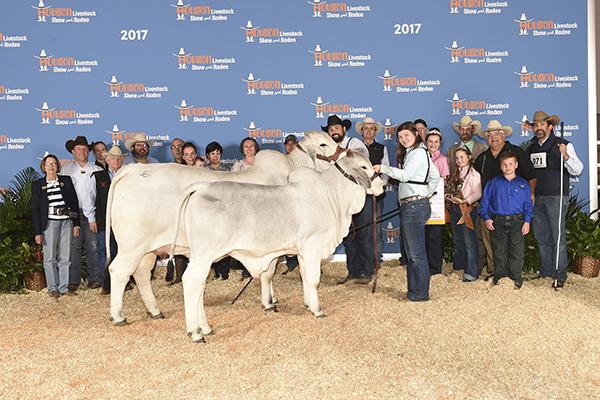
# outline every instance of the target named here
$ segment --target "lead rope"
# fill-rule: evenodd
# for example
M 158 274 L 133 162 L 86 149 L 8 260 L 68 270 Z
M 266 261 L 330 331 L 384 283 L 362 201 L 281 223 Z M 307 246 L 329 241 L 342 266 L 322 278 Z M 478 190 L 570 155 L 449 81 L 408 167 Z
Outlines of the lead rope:
M 373 283 L 371 292 L 375 293 L 377 283 L 379 264 L 378 246 L 377 239 L 377 226 L 376 197 L 373 193 L 372 198 L 372 211 L 373 221 L 372 225 L 373 225 L 372 233 L 373 231 L 374 267 Z

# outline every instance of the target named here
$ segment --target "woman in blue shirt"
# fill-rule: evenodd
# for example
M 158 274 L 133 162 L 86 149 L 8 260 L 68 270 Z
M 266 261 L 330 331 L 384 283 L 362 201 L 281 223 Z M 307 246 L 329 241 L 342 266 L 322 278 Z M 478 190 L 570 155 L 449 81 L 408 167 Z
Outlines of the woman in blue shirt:
M 440 177 L 439 173 L 426 148 L 421 145 L 422 141 L 413 122 L 404 122 L 397 127 L 397 159 L 399 168 L 382 165 L 375 167 L 376 171 L 383 173 L 399 181 L 398 194 L 400 213 L 402 238 L 408 261 L 407 270 L 408 293 L 407 297 L 409 301 L 429 301 L 429 289 L 430 275 L 425 242 L 425 224 L 431 213 L 429 199 L 434 192 Z

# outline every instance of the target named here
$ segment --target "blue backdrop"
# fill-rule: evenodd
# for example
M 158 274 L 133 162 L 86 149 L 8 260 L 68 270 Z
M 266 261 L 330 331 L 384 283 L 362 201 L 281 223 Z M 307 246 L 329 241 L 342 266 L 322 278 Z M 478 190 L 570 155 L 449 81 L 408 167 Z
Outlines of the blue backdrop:
M 420 117 L 442 130 L 446 148 L 458 139 L 450 125 L 466 114 L 486 124 L 492 118 L 514 127 L 513 144 L 531 138 L 531 132 L 522 131 L 520 122 L 540 108 L 565 120 L 565 136 L 573 142 L 587 170 L 573 182 L 576 191 L 588 199 L 587 1 L 548 0 L 510 1 L 463 0 L 414 2 L 383 0 L 318 1 L 294 0 L 285 1 L 115 0 L 3 0 L 0 9 L 0 186 L 6 186 L 14 174 L 27 165 L 37 166 L 45 151 L 70 159 L 64 147 L 65 141 L 78 135 L 120 144 L 140 131 L 157 140 L 150 154 L 166 162 L 171 158 L 167 144 L 176 136 L 193 141 L 203 148 L 214 139 L 225 145 L 225 158 L 238 158 L 238 144 L 245 135 L 256 136 L 263 148 L 281 148 L 285 135 L 319 128 L 333 111 L 356 122 L 368 115 L 395 124 Z M 391 128 L 378 137 L 394 155 L 395 138 Z M 391 252 L 399 223 L 392 221 L 387 232 Z M 394 207 L 394 196 L 388 196 L 388 207 Z

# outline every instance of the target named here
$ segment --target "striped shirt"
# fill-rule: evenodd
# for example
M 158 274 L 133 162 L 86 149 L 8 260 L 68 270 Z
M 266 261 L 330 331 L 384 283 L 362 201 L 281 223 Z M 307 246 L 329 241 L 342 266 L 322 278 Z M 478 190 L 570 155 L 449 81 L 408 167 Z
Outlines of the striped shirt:
M 48 200 L 48 219 L 57 220 L 62 220 L 69 219 L 69 215 L 58 215 L 56 209 L 59 208 L 66 208 L 66 204 L 62 195 L 60 184 L 58 178 L 54 179 L 56 180 L 47 181 L 46 187 L 47 187 L 46 193 Z

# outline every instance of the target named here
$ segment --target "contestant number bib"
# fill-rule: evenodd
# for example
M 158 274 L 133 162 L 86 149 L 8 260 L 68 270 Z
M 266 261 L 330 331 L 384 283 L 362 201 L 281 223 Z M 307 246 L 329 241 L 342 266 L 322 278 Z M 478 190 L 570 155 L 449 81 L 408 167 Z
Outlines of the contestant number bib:
M 531 161 L 535 169 L 542 168 L 546 168 L 547 166 L 547 153 L 543 152 L 541 153 L 532 153 L 530 156 Z

